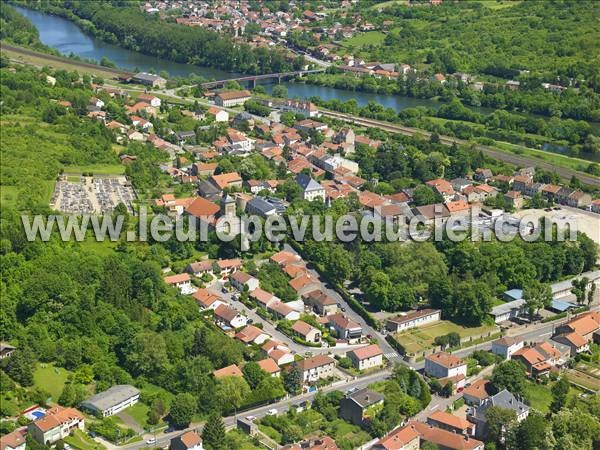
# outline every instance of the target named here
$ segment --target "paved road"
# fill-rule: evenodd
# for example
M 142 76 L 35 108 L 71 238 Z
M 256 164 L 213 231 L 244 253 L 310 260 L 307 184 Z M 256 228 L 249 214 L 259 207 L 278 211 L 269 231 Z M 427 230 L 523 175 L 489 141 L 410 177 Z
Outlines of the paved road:
M 514 165 L 523 167 L 530 166 L 540 167 L 549 171 L 554 171 L 565 180 L 570 180 L 572 176 L 576 176 L 584 183 L 594 187 L 600 187 L 600 179 L 584 173 L 568 168 L 556 166 L 550 163 L 534 158 L 501 151 L 489 146 L 476 144 L 474 148 L 495 159 L 507 162 Z M 429 131 L 413 128 L 376 120 L 357 117 L 345 114 L 329 111 L 320 110 L 323 115 L 338 119 L 344 121 L 361 125 L 378 128 L 385 131 L 398 133 L 410 136 L 418 134 L 428 137 L 432 134 Z M 447 145 L 451 145 L 455 143 L 461 145 L 468 145 L 470 142 L 459 139 L 446 136 L 440 136 L 440 142 Z
M 340 295 L 337 291 L 321 280 L 322 287 L 323 291 L 336 300 L 345 309 L 344 313 L 350 318 L 361 325 L 363 329 L 363 334 L 377 338 L 380 346 L 386 358 L 393 363 L 406 363 L 398 354 L 390 344 L 386 341 L 384 336 L 377 330 L 372 327 L 356 312 L 349 305 Z M 283 245 L 284 250 L 297 254 L 294 248 L 287 244 Z M 315 269 L 309 269 L 310 274 L 320 280 L 320 275 Z
M 276 408 L 278 413 L 286 412 L 292 405 L 300 403 L 307 400 L 311 401 L 318 392 L 312 392 L 284 399 L 277 403 L 241 412 L 235 415 L 224 418 L 224 422 L 227 428 L 231 428 L 235 426 L 237 418 L 243 418 L 249 416 L 253 416 L 259 418 L 264 417 L 270 409 Z M 200 431 L 203 425 L 201 422 L 195 424 L 191 424 L 189 428 L 168 433 L 164 433 L 156 434 L 156 443 L 151 445 L 146 444 L 145 440 L 155 436 L 151 433 L 144 436 L 144 441 L 126 445 L 118 448 L 124 450 L 133 450 L 148 447 L 167 447 L 171 439 L 193 429 Z M 348 390 L 354 388 L 360 389 L 365 387 L 374 382 L 387 378 L 390 374 L 390 370 L 385 370 L 351 381 L 345 382 L 339 386 L 328 386 L 319 390 L 324 393 L 336 390 Z

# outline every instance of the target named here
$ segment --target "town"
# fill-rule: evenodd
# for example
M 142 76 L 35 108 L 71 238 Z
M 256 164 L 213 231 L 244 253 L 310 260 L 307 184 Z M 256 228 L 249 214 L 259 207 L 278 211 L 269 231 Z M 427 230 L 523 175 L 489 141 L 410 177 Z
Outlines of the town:
M 106 17 L 91 5 L 1 6 L 10 41 L 2 37 L 2 184 L 0 354 L 0 450 L 275 449 L 303 450 L 594 449 L 600 444 L 600 192 L 592 161 L 561 155 L 573 163 L 562 167 L 525 151 L 504 152 L 495 139 L 469 139 L 451 132 L 441 115 L 424 117 L 423 106 L 390 113 L 378 104 L 288 94 L 291 85 L 312 86 L 336 77 L 374 83 L 416 84 L 458 90 L 462 95 L 529 94 L 526 72 L 506 77 L 437 70 L 436 62 L 391 61 L 383 52 L 376 63 L 359 56 L 376 48 L 356 41 L 381 32 L 385 45 L 399 34 L 410 39 L 410 29 L 399 31 L 390 16 L 435 23 L 446 9 L 465 7 L 445 1 L 371 2 L 174 1 L 107 6 Z M 55 15 L 98 36 L 114 18 L 113 37 L 119 36 L 117 12 L 126 20 L 139 15 L 155 28 L 212 33 L 214 48 L 238 48 L 250 61 L 271 54 L 260 70 L 229 66 L 230 76 L 180 77 L 141 65 L 134 70 L 120 69 L 107 59 L 98 65 L 48 52 L 23 11 Z M 183 228 L 188 218 L 207 231 L 204 239 L 185 241 L 174 235 L 135 240 L 133 231 L 162 217 Z M 375 224 L 358 238 L 325 240 L 319 225 L 300 220 L 310 216 L 334 223 L 344 217 Z M 597 142 L 591 119 L 575 138 L 565 129 L 575 125 L 568 112 L 546 121 L 571 137 L 557 141 L 584 154 Z M 578 95 L 594 88 L 574 72 L 559 84 L 549 71 L 538 77 L 540 95 Z M 28 238 L 26 218 L 59 214 L 77 219 L 49 233 L 49 238 Z M 90 216 L 122 220 L 118 235 L 99 239 L 97 226 L 75 231 L 72 241 L 61 236 Z M 283 218 L 282 238 L 244 239 L 256 226 L 243 222 L 250 215 L 261 225 Z M 399 233 L 376 242 L 363 239 L 383 223 L 401 231 L 403 224 L 429 234 L 421 240 Z M 510 112 L 500 107 L 471 122 L 481 130 Z M 467 117 L 469 108 L 447 97 L 439 107 Z M 239 226 L 232 239 L 222 239 L 224 221 Z M 484 7 L 494 11 L 519 7 L 504 0 Z M 379 12 L 386 20 L 366 20 Z M 14 53 L 12 45 L 33 53 Z

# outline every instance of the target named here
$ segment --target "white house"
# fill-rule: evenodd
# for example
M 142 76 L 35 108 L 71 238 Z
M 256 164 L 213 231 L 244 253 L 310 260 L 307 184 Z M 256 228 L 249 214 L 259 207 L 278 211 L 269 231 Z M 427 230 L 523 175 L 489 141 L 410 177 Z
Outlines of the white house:
M 181 294 L 187 295 L 192 294 L 197 290 L 192 284 L 190 275 L 187 273 L 183 273 L 179 274 L 165 277 L 164 281 L 170 286 L 178 288 Z
M 17 429 L 5 435 L 0 437 L 0 446 L 1 450 L 26 450 L 26 430 L 23 428 Z
M 383 353 L 380 347 L 376 344 L 373 344 L 354 350 L 348 352 L 347 356 L 352 362 L 354 367 L 359 370 L 364 370 L 376 367 L 380 367 L 383 363 Z
M 215 122 L 228 122 L 229 120 L 229 113 L 226 111 L 219 108 L 213 106 L 208 109 L 208 114 L 213 115 L 215 118 Z
M 388 319 L 386 323 L 386 328 L 392 332 L 398 332 L 439 321 L 441 318 L 441 310 L 427 309 L 414 311 L 396 316 Z
M 335 360 L 325 355 L 318 355 L 313 357 L 305 359 L 299 362 L 298 365 L 303 375 L 303 381 L 306 383 L 315 381 L 333 376 L 333 370 L 335 366 Z
M 161 106 L 161 99 L 155 95 L 142 93 L 138 96 L 137 101 L 146 103 L 153 107 L 157 108 Z
M 192 430 L 174 438 L 170 440 L 169 450 L 204 450 L 202 439 L 196 430 Z
M 323 186 L 319 183 L 306 174 L 301 173 L 296 176 L 296 181 L 300 186 L 302 190 L 302 195 L 304 200 L 313 201 L 319 199 L 325 202 L 325 190 Z
M 227 305 L 220 305 L 214 310 L 214 314 L 215 320 L 218 324 L 228 326 L 232 328 L 239 328 L 245 326 L 247 323 L 247 318 L 239 313 L 237 310 Z
M 229 276 L 231 285 L 241 292 L 244 291 L 244 287 L 247 286 L 249 292 L 253 291 L 259 287 L 259 280 L 252 276 L 247 273 L 241 271 L 237 271 Z
M 425 357 L 425 373 L 430 376 L 436 378 L 449 378 L 462 376 L 466 378 L 467 372 L 467 364 L 457 357 L 445 352 L 439 352 Z
M 285 303 L 280 301 L 274 301 L 267 306 L 267 310 L 279 319 L 284 319 L 292 321 L 300 320 L 300 313 L 289 306 Z
M 513 354 L 517 351 L 523 348 L 524 344 L 522 340 L 507 336 L 492 342 L 492 353 L 502 356 L 505 360 L 510 359 Z
M 81 407 L 86 410 L 97 416 L 106 417 L 114 415 L 138 402 L 140 395 L 140 391 L 132 385 L 115 385 L 106 390 L 95 395 L 81 403 Z

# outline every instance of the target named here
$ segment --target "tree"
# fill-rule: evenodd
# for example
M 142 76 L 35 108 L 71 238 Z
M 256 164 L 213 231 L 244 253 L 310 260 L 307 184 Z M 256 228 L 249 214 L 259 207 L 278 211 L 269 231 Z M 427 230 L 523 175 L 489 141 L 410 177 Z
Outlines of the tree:
M 506 389 L 515 395 L 524 395 L 527 381 L 525 367 L 517 361 L 512 360 L 503 362 L 496 366 L 494 369 L 490 380 L 495 391 L 496 392 Z
M 221 416 L 216 413 L 212 413 L 208 418 L 203 429 L 202 434 L 203 443 L 210 449 L 217 450 L 223 448 L 225 437 L 225 427 Z
M 288 94 L 287 88 L 283 85 L 279 84 L 275 86 L 274 86 L 272 91 L 272 95 L 275 97 L 280 98 L 287 98 Z
M 507 433 L 512 431 L 517 419 L 516 412 L 513 410 L 506 409 L 492 405 L 486 412 L 486 420 L 489 440 L 498 444 L 504 442 Z
M 516 442 L 518 442 L 519 448 L 528 449 L 539 449 L 552 448 L 548 441 L 548 435 L 547 430 L 548 422 L 542 414 L 534 410 L 533 410 L 524 421 L 521 422 L 517 428 L 516 433 Z
M 549 409 L 554 413 L 560 411 L 566 402 L 568 393 L 570 389 L 570 384 L 566 376 L 563 376 L 553 385 L 551 389 L 553 399 Z
M 413 200 L 416 205 L 420 206 L 432 204 L 436 202 L 436 196 L 433 190 L 429 186 L 421 184 L 416 187 L 413 194 Z
M 193 395 L 187 393 L 177 394 L 173 400 L 169 415 L 171 424 L 178 428 L 184 428 L 188 426 L 191 421 L 193 416 L 196 412 L 197 403 Z
M 586 298 L 586 291 L 589 280 L 586 276 L 579 279 L 572 279 L 572 287 L 571 291 L 576 297 L 577 303 L 581 305 L 583 304 Z
M 302 378 L 302 373 L 298 364 L 294 362 L 288 371 L 284 373 L 284 384 L 285 390 L 289 393 L 293 395 L 297 395 L 301 392 L 303 379 Z
M 244 376 L 249 385 L 251 389 L 255 389 L 260 383 L 268 374 L 255 362 L 251 361 L 246 364 L 243 369 Z
M 11 356 L 6 367 L 6 371 L 11 378 L 22 386 L 29 386 L 33 385 L 33 368 L 35 363 L 33 353 L 26 347 L 16 349 Z
M 552 301 L 552 291 L 549 285 L 545 283 L 541 283 L 536 280 L 532 280 L 523 290 L 523 298 L 525 301 L 525 305 L 531 318 L 542 308 L 550 305 Z
M 222 410 L 226 412 L 240 408 L 251 391 L 249 386 L 245 379 L 243 378 L 232 376 L 228 376 L 218 379 L 215 392 L 215 396 Z

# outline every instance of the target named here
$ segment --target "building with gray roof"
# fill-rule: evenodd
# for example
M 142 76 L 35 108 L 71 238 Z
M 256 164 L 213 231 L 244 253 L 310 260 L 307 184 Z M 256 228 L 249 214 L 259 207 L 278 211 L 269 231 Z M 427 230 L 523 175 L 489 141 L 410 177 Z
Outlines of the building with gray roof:
M 295 180 L 299 185 L 301 187 L 304 200 L 312 201 L 320 198 L 324 203 L 325 199 L 325 190 L 322 185 L 316 181 L 306 174 L 301 173 L 296 176 Z
M 81 403 L 81 408 L 86 410 L 99 417 L 107 417 L 115 414 L 138 402 L 140 394 L 139 390 L 133 386 L 129 385 L 115 385 L 107 390 L 95 395 Z
M 473 407 L 468 410 L 467 417 L 469 421 L 476 424 L 476 436 L 485 437 L 487 433 L 487 419 L 486 415 L 488 410 L 492 407 L 497 407 L 508 410 L 514 411 L 518 422 L 525 420 L 528 416 L 531 408 L 506 389 L 503 390 L 483 401 L 480 406 Z
M 384 399 L 383 395 L 367 388 L 364 388 L 348 394 L 345 398 L 341 400 L 340 407 L 340 416 L 344 419 L 356 425 L 362 424 L 365 419 L 374 416 L 373 412 L 377 412 L 383 404 Z
M 276 208 L 271 204 L 260 197 L 256 197 L 247 202 L 246 208 L 246 212 L 251 215 L 257 215 L 263 217 L 267 217 L 276 214 Z

